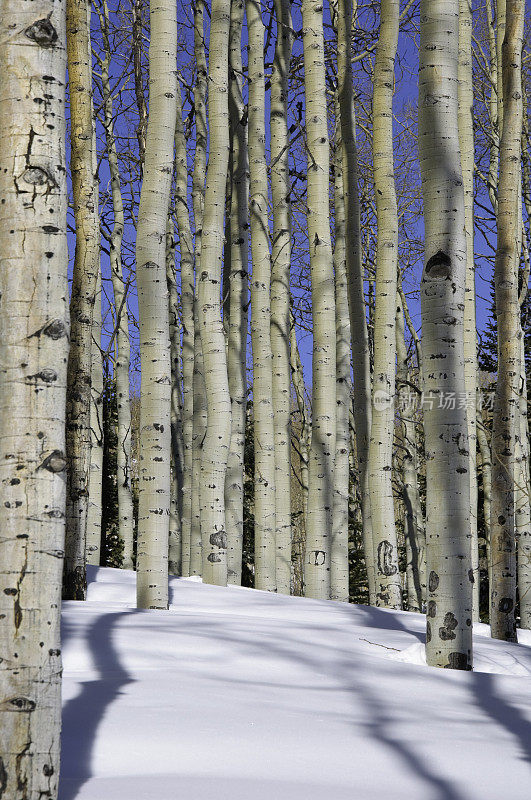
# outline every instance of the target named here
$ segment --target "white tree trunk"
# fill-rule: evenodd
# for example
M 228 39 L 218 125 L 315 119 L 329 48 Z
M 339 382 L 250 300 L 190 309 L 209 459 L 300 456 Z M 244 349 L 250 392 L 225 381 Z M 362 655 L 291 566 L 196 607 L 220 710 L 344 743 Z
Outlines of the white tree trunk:
M 399 28 L 399 0 L 382 0 L 380 8 L 380 32 L 375 61 L 373 107 L 373 168 L 377 215 L 376 277 L 375 289 L 373 403 L 368 465 L 375 569 L 376 605 L 392 608 L 402 608 L 400 571 L 399 571 L 392 482 L 392 456 L 394 429 L 394 410 L 396 346 L 395 317 L 397 286 L 398 234 L 398 214 L 394 179 L 392 114 L 394 82 L 394 70 Z
M 472 583 L 470 537 L 469 451 L 466 409 L 458 402 L 465 392 L 464 353 L 463 339 L 466 266 L 465 214 L 458 130 L 458 50 L 459 0 L 421 0 L 419 101 L 419 144 L 425 219 L 425 259 L 421 285 L 425 432 L 427 497 L 426 512 L 428 591 L 426 654 L 429 665 L 466 670 L 472 667 Z
M 67 204 L 65 137 L 65 4 L 56 0 L 41 0 L 22 4 L 17 0 L 0 0 L 0 256 L 0 479 L 2 485 L 0 567 L 0 793 L 5 800 L 56 799 L 59 774 L 61 707 L 60 603 L 65 524 L 65 409 L 68 347 Z
M 91 356 L 92 361 L 91 378 L 91 403 L 90 412 L 91 446 L 89 478 L 89 493 L 87 515 L 86 550 L 86 558 L 87 564 L 99 566 L 101 554 L 102 486 L 103 452 L 103 367 L 101 347 L 101 268 L 98 275 L 93 316 Z
M 92 322 L 99 266 L 100 240 L 97 194 L 94 170 L 95 160 L 94 148 L 95 144 L 91 86 L 92 66 L 89 23 L 90 19 L 90 3 L 86 0 L 67 0 L 67 41 L 70 96 L 71 167 L 76 233 L 75 254 L 70 308 L 71 324 L 68 375 L 66 438 L 69 467 L 67 477 L 67 513 L 63 594 L 66 599 L 84 599 L 86 591 L 86 539 L 91 441 L 90 434 Z
M 361 254 L 360 214 L 358 190 L 358 164 L 356 140 L 356 125 L 353 90 L 351 33 L 352 25 L 352 0 L 338 0 L 337 32 L 338 42 L 338 90 L 340 105 L 343 175 L 346 221 L 346 256 L 353 373 L 357 376 L 353 386 L 353 397 L 357 458 L 360 475 L 360 490 L 362 505 L 364 553 L 368 578 L 370 602 L 375 603 L 374 555 L 367 462 L 370 437 L 372 409 L 371 404 L 371 384 L 369 346 L 363 280 L 363 268 Z
M 312 293 L 313 346 L 312 433 L 309 461 L 308 521 L 306 547 L 306 596 L 318 599 L 328 599 L 330 595 L 330 546 L 332 523 L 336 423 L 336 355 L 334 279 L 330 227 L 329 200 L 329 144 L 327 119 L 322 6 L 314 0 L 303 0 L 302 10 L 305 81 L 305 108 L 308 155 L 308 228 Z
M 231 4 L 230 57 L 230 93 L 229 102 L 232 144 L 232 192 L 230 206 L 230 274 L 227 363 L 231 405 L 232 427 L 225 490 L 227 538 L 227 556 L 228 584 L 241 585 L 243 543 L 244 467 L 244 458 L 247 394 L 247 366 L 246 362 L 248 325 L 248 232 L 249 169 L 247 143 L 246 109 L 242 93 L 242 66 L 241 37 L 245 3 L 239 0 Z
M 515 479 L 515 457 L 519 426 L 520 339 L 522 335 L 518 299 L 518 272 L 521 243 L 520 217 L 519 212 L 521 169 L 521 137 L 523 112 L 521 72 L 521 56 L 525 5 L 522 0 L 507 0 L 507 24 L 502 49 L 503 123 L 500 147 L 500 170 L 497 199 L 498 236 L 494 276 L 498 333 L 498 369 L 493 417 L 492 450 L 492 480 L 490 574 L 490 617 L 492 637 L 516 642 L 516 612 Z
M 254 499 L 254 528 L 255 588 L 276 592 L 276 546 L 275 462 L 272 372 L 270 297 L 271 264 L 267 200 L 268 192 L 266 152 L 264 58 L 264 30 L 260 0 L 246 0 L 249 46 L 249 141 L 251 248 L 252 262 L 251 297 L 251 333 L 253 360 Z
M 271 183 L 273 222 L 271 293 L 271 343 L 273 358 L 273 390 L 275 445 L 276 539 L 276 587 L 278 593 L 289 594 L 291 582 L 291 426 L 290 357 L 289 348 L 290 326 L 289 316 L 291 245 L 291 220 L 289 164 L 288 99 L 288 83 L 293 37 L 290 0 L 275 0 L 277 34 L 271 78 L 271 112 L 270 119 L 271 141 Z
M 476 401 L 478 365 L 477 360 L 475 268 L 474 259 L 474 141 L 472 112 L 473 104 L 472 61 L 472 15 L 471 0 L 459 0 L 459 55 L 458 78 L 458 122 L 465 205 L 466 259 L 466 273 L 464 327 L 464 347 L 466 403 L 469 446 L 470 516 L 471 554 L 473 578 L 473 622 L 479 621 L 479 591 L 480 587 L 477 512 L 478 499 L 477 482 L 477 470 Z
M 351 398 L 350 330 L 346 265 L 346 238 L 345 209 L 343 184 L 339 102 L 336 95 L 336 147 L 334 192 L 335 226 L 334 263 L 335 275 L 336 333 L 336 442 L 333 517 L 331 549 L 331 599 L 347 603 L 349 599 L 348 527 L 349 507 L 349 463 L 350 429 L 349 422 Z
M 231 414 L 224 329 L 221 317 L 220 296 L 224 234 L 225 191 L 229 152 L 228 97 L 228 52 L 230 21 L 230 0 L 213 0 L 210 37 L 209 78 L 210 86 L 209 101 L 210 135 L 209 157 L 201 238 L 201 261 L 198 276 L 198 313 L 204 368 L 205 391 L 207 403 L 207 424 L 201 456 L 200 508 L 201 514 L 201 535 L 203 550 L 203 581 L 224 586 L 227 581 L 227 537 L 226 533 L 224 491 L 231 432 Z
M 138 218 L 136 249 L 141 363 L 139 500 L 137 558 L 137 603 L 139 608 L 168 608 L 168 548 L 170 503 L 171 417 L 171 379 L 168 301 L 166 278 L 166 229 L 174 156 L 174 142 L 178 88 L 176 73 L 177 41 L 176 5 L 170 0 L 160 0 L 150 8 L 151 35 L 149 53 L 150 90 L 144 173 Z

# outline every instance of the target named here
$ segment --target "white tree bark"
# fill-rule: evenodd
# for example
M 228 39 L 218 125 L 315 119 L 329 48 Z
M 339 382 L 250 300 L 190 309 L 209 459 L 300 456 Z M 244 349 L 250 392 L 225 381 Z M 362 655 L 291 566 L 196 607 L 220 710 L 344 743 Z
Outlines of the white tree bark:
M 336 423 L 336 351 L 333 259 L 330 232 L 329 195 L 329 144 L 327 120 L 322 7 L 316 0 L 303 0 L 302 10 L 305 81 L 305 109 L 308 155 L 307 179 L 308 203 L 308 228 L 312 293 L 313 346 L 312 425 L 312 438 L 309 457 L 308 521 L 306 547 L 306 596 L 318 599 L 328 599 L 330 595 L 330 546 L 332 523 Z
M 523 111 L 521 73 L 521 56 L 525 5 L 521 0 L 507 0 L 507 24 L 502 48 L 503 124 L 500 148 L 500 172 L 498 184 L 498 237 L 495 266 L 495 289 L 498 330 L 498 370 L 493 417 L 492 452 L 492 483 L 490 569 L 490 617 L 492 637 L 516 642 L 516 622 L 515 617 L 516 595 L 515 498 L 515 463 L 516 441 L 519 436 L 518 416 L 520 367 L 520 339 L 522 335 L 520 324 L 518 296 L 518 271 L 521 241 L 520 216 L 518 212 L 521 172 L 521 136 Z
M 94 147 L 95 142 L 91 84 L 92 66 L 89 23 L 90 19 L 90 3 L 86 0 L 67 0 L 67 41 L 70 96 L 71 167 L 76 233 L 75 254 L 70 309 L 71 323 L 68 377 L 66 440 L 69 466 L 67 476 L 67 513 L 63 594 L 66 599 L 84 599 L 86 591 L 86 539 L 91 441 L 90 431 L 92 323 L 97 281 L 99 270 L 100 237 L 96 183 L 94 171 L 95 160 Z
M 394 427 L 394 410 L 396 346 L 395 317 L 397 286 L 398 234 L 398 213 L 394 180 L 392 115 L 394 80 L 394 70 L 399 28 L 399 0 L 382 0 L 380 8 L 380 33 L 377 47 L 374 72 L 373 116 L 373 168 L 377 217 L 376 273 L 375 291 L 373 399 L 371 433 L 368 464 L 375 571 L 376 605 L 392 608 L 402 608 L 401 585 L 395 523 L 392 478 L 392 458 Z
M 361 251 L 360 216 L 358 189 L 358 164 L 356 140 L 356 123 L 354 105 L 351 34 L 352 24 L 352 0 L 338 0 L 337 32 L 338 42 L 338 90 L 340 105 L 341 133 L 346 222 L 346 256 L 353 373 L 355 377 L 353 384 L 353 397 L 357 458 L 359 468 L 362 505 L 364 553 L 366 563 L 371 604 L 375 603 L 374 555 L 367 462 L 370 437 L 372 409 L 371 404 L 371 382 L 368 333 L 366 318 Z
M 86 551 L 86 558 L 87 564 L 99 566 L 101 553 L 102 483 L 103 455 L 103 366 L 101 348 L 101 268 L 98 273 L 93 315 L 91 357 L 92 361 L 91 378 L 91 400 L 90 413 L 91 445 L 89 479 L 89 493 L 87 513 Z
M 331 549 L 331 599 L 347 603 L 349 599 L 348 527 L 349 507 L 349 463 L 350 429 L 349 423 L 351 396 L 350 329 L 346 264 L 346 239 L 345 208 L 343 184 L 339 100 L 336 95 L 336 127 L 334 185 L 335 234 L 334 255 L 336 318 L 336 440 L 333 517 Z
M 0 479 L 2 485 L 0 559 L 0 780 L 2 798 L 22 800 L 56 799 L 59 774 L 61 707 L 60 603 L 65 524 L 65 411 L 68 346 L 68 306 L 66 217 L 67 201 L 65 139 L 65 4 L 56 0 L 40 0 L 22 4 L 17 0 L 0 0 L 0 283 Z
M 459 54 L 458 77 L 458 122 L 465 205 L 466 257 L 466 271 L 464 331 L 465 387 L 469 449 L 470 513 L 471 555 L 474 581 L 473 586 L 473 621 L 479 621 L 479 591 L 480 585 L 477 516 L 478 495 L 477 486 L 477 470 L 476 401 L 478 365 L 477 360 L 475 268 L 474 259 L 474 187 L 473 183 L 474 167 L 473 100 L 472 67 L 472 13 L 471 0 L 459 0 Z
M 275 455 L 273 403 L 270 295 L 271 262 L 267 200 L 268 190 L 266 155 L 264 58 L 264 28 L 262 18 L 261 0 L 247 0 L 246 6 L 249 46 L 249 139 L 251 248 L 252 264 L 251 295 L 251 334 L 253 361 L 254 500 L 254 528 L 255 588 L 276 592 L 276 550 Z
M 193 440 L 193 401 L 194 341 L 195 326 L 194 319 L 194 244 L 191 229 L 190 214 L 188 208 L 188 175 L 186 145 L 182 115 L 182 103 L 179 95 L 176 119 L 175 146 L 175 203 L 176 207 L 175 212 L 179 238 L 181 285 L 182 357 L 182 399 L 183 405 L 182 420 L 184 455 L 184 463 L 182 493 L 182 516 L 181 521 L 182 543 L 182 560 L 181 569 L 183 577 L 190 574 L 192 502 Z
M 138 218 L 136 248 L 141 366 L 139 498 L 137 557 L 137 605 L 142 608 L 168 608 L 168 547 L 170 503 L 171 415 L 171 378 L 168 303 L 166 280 L 166 229 L 174 156 L 174 143 L 178 87 L 176 72 L 177 42 L 176 6 L 172 0 L 160 0 L 150 8 L 151 35 L 149 53 L 150 90 L 144 173 Z
M 275 441 L 276 544 L 276 587 L 278 593 L 289 594 L 291 581 L 291 426 L 290 357 L 289 347 L 290 329 L 289 313 L 290 295 L 291 221 L 289 167 L 288 96 L 288 81 L 293 38 L 290 0 L 275 0 L 275 13 L 277 33 L 271 79 L 271 110 L 270 119 L 271 141 L 271 183 L 273 222 L 271 292 L 271 343 L 273 358 L 273 394 Z
M 421 0 L 419 103 L 419 143 L 425 222 L 425 263 L 421 283 L 426 470 L 427 491 L 426 512 L 428 591 L 426 654 L 429 665 L 466 670 L 472 667 L 472 583 L 470 537 L 469 451 L 466 409 L 457 401 L 465 394 L 464 349 L 463 342 L 466 269 L 466 249 L 464 199 L 458 131 L 458 50 L 459 0 Z
M 243 0 L 231 3 L 230 54 L 230 92 L 229 103 L 232 145 L 232 192 L 230 200 L 230 274 L 227 363 L 231 405 L 232 427 L 225 490 L 227 538 L 227 556 L 228 584 L 241 585 L 243 541 L 243 526 L 244 456 L 247 398 L 247 366 L 246 362 L 248 325 L 248 233 L 249 169 L 247 145 L 247 114 L 242 92 L 242 63 L 241 38 L 245 4 Z
M 226 533 L 224 491 L 231 432 L 231 414 L 224 329 L 221 317 L 220 296 L 224 234 L 225 191 L 229 152 L 228 87 L 228 53 L 230 22 L 230 0 L 213 0 L 210 36 L 209 79 L 210 83 L 209 102 L 210 136 L 209 157 L 201 238 L 201 259 L 198 277 L 198 313 L 204 368 L 205 391 L 207 402 L 207 424 L 201 456 L 200 508 L 201 512 L 201 534 L 203 550 L 203 581 L 224 586 L 227 581 L 227 537 Z

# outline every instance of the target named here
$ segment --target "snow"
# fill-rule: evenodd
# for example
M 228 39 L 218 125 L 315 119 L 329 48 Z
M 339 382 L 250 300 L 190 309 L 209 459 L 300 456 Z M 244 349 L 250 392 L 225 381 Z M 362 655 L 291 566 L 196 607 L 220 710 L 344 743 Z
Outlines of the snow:
M 170 611 L 136 611 L 133 572 L 91 568 L 87 602 L 66 602 L 63 608 L 64 704 L 61 800 L 383 800 L 528 800 L 531 792 L 531 632 L 523 632 L 520 645 L 491 641 L 487 625 L 475 626 L 475 673 L 436 670 L 425 666 L 423 650 L 424 620 L 421 615 L 275 595 L 236 587 L 216 588 L 192 579 L 172 579 Z

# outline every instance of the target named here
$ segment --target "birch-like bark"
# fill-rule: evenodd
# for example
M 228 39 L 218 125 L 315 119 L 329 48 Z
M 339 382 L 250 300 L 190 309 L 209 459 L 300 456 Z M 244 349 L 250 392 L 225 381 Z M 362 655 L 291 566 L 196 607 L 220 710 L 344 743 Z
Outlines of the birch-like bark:
M 0 253 L 0 477 L 2 483 L 0 566 L 0 783 L 2 797 L 20 800 L 56 799 L 59 774 L 61 699 L 60 603 L 65 524 L 65 409 L 68 347 L 67 204 L 65 137 L 65 4 L 56 0 L 41 0 L 22 4 L 17 0 L 1 0 L 0 11 Z
M 302 497 L 303 518 L 299 533 L 300 540 L 297 544 L 295 553 L 296 559 L 295 570 L 299 570 L 303 574 L 294 577 L 294 583 L 297 577 L 301 595 L 304 595 L 304 557 L 307 526 L 308 504 L 309 468 L 309 451 L 311 436 L 311 423 L 308 417 L 305 399 L 305 387 L 303 369 L 298 348 L 294 318 L 290 312 L 290 364 L 291 376 L 300 418 L 300 434 L 298 442 L 298 451 L 300 466 L 300 481 Z
M 87 513 L 86 550 L 86 563 L 99 567 L 101 554 L 102 484 L 103 454 L 103 422 L 102 418 L 103 404 L 103 365 L 101 347 L 101 269 L 99 269 L 96 287 L 96 294 L 93 315 L 91 355 L 92 362 L 91 377 L 91 399 L 90 414 L 91 446 L 89 476 L 89 493 Z
M 376 53 L 374 74 L 373 117 L 373 168 L 377 217 L 376 273 L 375 291 L 373 400 L 371 433 L 368 465 L 375 569 L 376 605 L 401 609 L 402 603 L 392 484 L 392 455 L 394 428 L 394 406 L 396 349 L 395 316 L 397 287 L 398 231 L 398 215 L 394 178 L 392 112 L 394 83 L 394 65 L 398 40 L 399 20 L 399 0 L 382 0 L 380 8 L 380 33 Z
M 523 112 L 521 72 L 521 56 L 523 32 L 524 0 L 507 0 L 507 21 L 502 50 L 503 124 L 500 148 L 500 171 L 498 185 L 498 236 L 494 274 L 497 322 L 498 326 L 498 368 L 493 417 L 492 450 L 492 483 L 490 569 L 490 617 L 492 637 L 516 642 L 516 608 L 515 483 L 515 460 L 516 442 L 519 437 L 519 420 L 520 340 L 522 336 L 519 314 L 518 291 L 518 271 L 521 239 L 520 218 L 518 211 L 521 173 L 521 137 Z
M 465 388 L 463 333 L 466 271 L 465 213 L 458 129 L 458 54 L 459 0 L 422 0 L 420 15 L 419 142 L 425 223 L 425 258 L 421 284 L 423 351 L 424 405 L 427 491 L 426 512 L 428 590 L 426 652 L 428 665 L 466 670 L 472 667 L 472 584 L 470 538 L 469 452 L 466 408 L 460 408 L 456 398 L 463 397 Z
M 227 581 L 227 537 L 226 533 L 224 491 L 231 432 L 231 414 L 224 329 L 221 317 L 220 296 L 224 234 L 225 191 L 229 152 L 228 83 L 228 58 L 230 22 L 230 0 L 213 0 L 210 37 L 209 74 L 210 89 L 209 96 L 210 142 L 201 241 L 201 259 L 198 277 L 198 313 L 204 368 L 205 391 L 207 402 L 207 424 L 201 456 L 200 509 L 201 513 L 201 535 L 203 550 L 203 582 L 225 585 Z
M 289 346 L 290 332 L 289 308 L 290 298 L 291 227 L 289 165 L 288 96 L 288 84 L 293 38 L 290 0 L 275 0 L 275 11 L 277 34 L 271 78 L 271 106 L 270 119 L 271 141 L 271 183 L 273 222 L 271 292 L 271 343 L 273 358 L 273 392 L 275 444 L 276 548 L 276 587 L 278 593 L 289 594 L 291 582 L 291 425 L 290 358 Z
M 338 0 L 337 32 L 338 46 L 338 90 L 340 106 L 343 176 L 343 187 L 345 199 L 346 229 L 346 255 L 353 375 L 353 397 L 357 458 L 359 468 L 363 524 L 363 545 L 368 577 L 370 604 L 376 603 L 374 555 L 367 462 L 371 425 L 371 382 L 369 348 L 363 280 L 363 268 L 361 254 L 360 216 L 358 185 L 358 162 L 356 140 L 356 125 L 353 88 L 351 31 L 352 27 L 352 0 Z
M 316 0 L 302 0 L 303 43 L 305 78 L 305 109 L 308 155 L 307 169 L 308 225 L 312 295 L 313 345 L 312 374 L 312 437 L 309 458 L 308 518 L 306 548 L 306 596 L 318 599 L 328 599 L 330 595 L 330 551 L 332 524 L 336 422 L 336 369 L 335 304 L 333 262 L 330 232 L 329 193 L 329 142 L 327 120 L 322 7 Z
M 67 414 L 66 433 L 68 466 L 67 483 L 67 513 L 63 593 L 64 599 L 84 599 L 86 591 L 86 541 L 91 441 L 90 425 L 92 350 L 92 323 L 100 255 L 100 237 L 96 183 L 95 179 L 94 128 L 92 100 L 92 64 L 89 23 L 90 19 L 90 3 L 86 0 L 67 0 L 67 43 L 70 96 L 71 168 L 76 234 L 75 254 L 70 307 L 71 324 L 68 369 Z
M 525 367 L 525 358 L 524 335 L 520 340 L 520 376 L 519 399 L 519 438 L 517 452 L 518 469 L 516 483 L 515 512 L 517 552 L 517 563 L 518 567 L 517 580 L 520 617 L 520 628 L 531 629 L 531 534 L 530 501 L 531 494 L 529 464 L 529 432 L 527 412 L 528 404 L 527 379 Z
M 131 415 L 129 382 L 130 350 L 127 295 L 127 287 L 124 281 L 122 265 L 122 243 L 124 231 L 124 212 L 118 158 L 114 133 L 113 108 L 109 70 L 111 51 L 109 36 L 109 16 L 108 5 L 105 1 L 100 19 L 105 56 L 102 62 L 102 84 L 104 95 L 104 125 L 111 186 L 111 192 L 114 218 L 110 241 L 110 258 L 111 276 L 116 313 L 115 362 L 114 372 L 116 387 L 117 417 L 117 483 L 118 505 L 118 534 L 123 546 L 123 556 L 122 565 L 123 569 L 133 569 L 134 519 L 131 480 Z
M 351 397 L 350 330 L 346 265 L 345 208 L 343 188 L 339 103 L 336 95 L 336 123 L 334 201 L 335 217 L 334 221 L 335 231 L 334 259 L 335 281 L 336 325 L 336 441 L 333 516 L 331 551 L 331 599 L 343 602 L 349 601 L 348 526 L 349 504 L 349 457 L 350 435 L 349 422 Z
M 487 562 L 490 566 L 491 518 L 492 473 L 491 449 L 487 437 L 485 423 L 481 409 L 478 403 L 477 414 L 477 437 L 481 459 L 482 475 L 483 503 L 483 513 L 485 532 L 487 558 Z
M 267 203 L 268 191 L 266 154 L 264 56 L 264 28 L 262 18 L 261 0 L 246 0 L 249 47 L 249 139 L 251 254 L 252 258 L 251 299 L 251 336 L 253 361 L 254 483 L 255 588 L 276 592 L 276 546 L 275 462 L 272 372 L 270 293 L 271 262 Z
M 188 177 L 186 145 L 182 114 L 182 102 L 179 94 L 176 120 L 175 143 L 175 213 L 179 238 L 181 285 L 182 360 L 182 424 L 184 455 L 184 465 L 182 485 L 182 512 L 181 516 L 182 556 L 181 572 L 184 577 L 190 574 L 192 502 L 193 440 L 193 383 L 194 361 L 194 245 L 188 207 Z
M 181 335 L 179 320 L 179 300 L 175 272 L 175 246 L 173 230 L 173 220 L 169 218 L 167 235 L 166 274 L 169 298 L 168 312 L 169 316 L 170 351 L 171 369 L 171 489 L 168 560 L 168 571 L 170 575 L 182 575 L 182 495 L 184 464 L 184 448 L 182 414 Z
M 196 276 L 194 300 L 194 360 L 193 385 L 192 479 L 191 518 L 190 575 L 202 575 L 202 546 L 200 520 L 200 497 L 202 449 L 206 430 L 206 403 L 203 358 L 199 325 L 198 297 L 204 203 L 206 168 L 207 130 L 206 110 L 207 88 L 207 69 L 204 38 L 204 0 L 198 0 L 194 5 L 194 54 L 196 66 L 196 80 L 194 90 L 194 105 L 196 140 L 192 185 L 192 197 L 195 233 L 195 264 Z
M 166 231 L 174 156 L 177 85 L 176 67 L 177 47 L 176 5 L 172 0 L 160 0 L 150 8 L 151 37 L 149 51 L 150 94 L 143 181 L 138 216 L 136 250 L 141 362 L 140 438 L 138 536 L 137 549 L 137 603 L 139 608 L 168 608 L 168 548 L 170 503 L 171 417 L 171 377 L 168 302 L 166 279 Z
M 417 440 L 415 416 L 415 408 L 410 387 L 411 380 L 405 336 L 404 316 L 401 298 L 397 294 L 396 325 L 397 372 L 397 389 L 398 405 L 401 417 L 402 479 L 403 491 L 402 495 L 405 515 L 406 578 L 408 609 L 412 611 L 423 611 L 426 599 L 426 544 L 425 529 L 419 491 Z
M 473 622 L 479 621 L 479 591 L 480 587 L 477 515 L 478 496 L 477 485 L 477 470 L 476 401 L 478 365 L 477 358 L 475 271 L 474 256 L 474 187 L 473 182 L 474 166 L 473 99 L 472 68 L 472 13 L 471 0 L 459 0 L 459 54 L 458 77 L 458 115 L 459 135 L 465 206 L 466 260 L 465 308 L 464 313 L 464 353 L 466 402 L 469 448 L 470 517 L 471 555 L 474 581 L 473 586 Z
M 242 68 L 241 37 L 245 5 L 243 0 L 238 0 L 231 5 L 230 49 L 230 88 L 229 105 L 232 148 L 232 189 L 230 205 L 230 273 L 227 365 L 231 403 L 232 427 L 225 488 L 227 538 L 227 558 L 228 584 L 241 585 L 243 542 L 243 516 L 244 458 L 247 394 L 246 362 L 248 314 L 248 230 L 249 168 L 247 146 L 247 118 L 245 104 L 242 93 Z

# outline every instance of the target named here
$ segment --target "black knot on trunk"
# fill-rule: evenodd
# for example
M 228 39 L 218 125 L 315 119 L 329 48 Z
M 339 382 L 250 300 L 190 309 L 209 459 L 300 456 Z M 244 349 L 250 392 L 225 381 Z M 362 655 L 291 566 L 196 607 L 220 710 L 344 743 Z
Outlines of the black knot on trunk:
M 55 46 L 58 39 L 58 33 L 48 17 L 35 22 L 25 30 L 26 37 L 36 42 L 39 46 L 47 48 Z
M 425 271 L 431 277 L 437 278 L 439 277 L 446 278 L 450 276 L 451 259 L 447 254 L 440 250 L 428 260 L 426 264 Z

